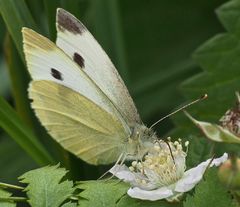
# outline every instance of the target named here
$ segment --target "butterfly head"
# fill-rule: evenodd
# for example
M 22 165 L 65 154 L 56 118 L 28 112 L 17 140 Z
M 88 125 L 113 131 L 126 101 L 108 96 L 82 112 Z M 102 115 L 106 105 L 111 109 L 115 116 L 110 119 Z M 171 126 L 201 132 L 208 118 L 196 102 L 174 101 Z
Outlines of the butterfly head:
M 129 154 L 128 158 L 131 159 L 141 159 L 149 150 L 154 144 L 157 139 L 157 137 L 154 131 L 144 125 L 138 124 L 137 124 L 132 128 L 132 132 L 131 135 L 128 139 L 127 149 L 127 153 Z

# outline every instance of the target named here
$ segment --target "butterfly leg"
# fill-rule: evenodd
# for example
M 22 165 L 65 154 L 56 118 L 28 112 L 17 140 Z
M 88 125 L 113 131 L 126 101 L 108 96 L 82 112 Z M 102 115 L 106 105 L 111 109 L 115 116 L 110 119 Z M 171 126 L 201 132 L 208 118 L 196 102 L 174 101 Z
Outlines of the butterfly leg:
M 125 153 L 121 153 L 119 157 L 115 163 L 113 167 L 115 167 L 121 160 L 124 154 Z M 109 170 L 107 171 L 102 175 L 97 179 L 99 180 L 103 178 L 103 177 L 109 173 Z M 111 176 L 111 179 L 113 176 L 115 175 Z M 125 159 L 126 159 L 126 158 L 125 157 Z
M 122 153 L 122 155 L 124 155 L 124 157 L 123 157 L 122 162 L 120 158 L 119 161 L 120 163 L 118 167 L 119 167 L 123 165 L 123 163 L 125 162 L 128 155 L 131 155 L 131 154 L 125 154 L 125 155 Z M 109 180 L 112 179 L 116 175 L 113 173 L 107 180 Z M 114 166 L 116 166 L 118 164 L 117 161 Z M 121 181 L 124 181 L 120 179 L 120 183 Z M 106 173 L 109 172 L 108 170 Z M 117 170 L 116 171 L 117 172 Z M 121 162 L 120 161 L 121 161 Z

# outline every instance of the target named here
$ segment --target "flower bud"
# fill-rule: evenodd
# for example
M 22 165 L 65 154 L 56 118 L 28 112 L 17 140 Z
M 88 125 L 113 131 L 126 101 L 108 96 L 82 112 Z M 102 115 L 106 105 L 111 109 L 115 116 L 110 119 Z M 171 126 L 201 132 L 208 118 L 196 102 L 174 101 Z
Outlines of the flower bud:
M 236 159 L 229 159 L 224 163 L 220 166 L 218 173 L 219 178 L 222 183 L 228 188 L 232 190 L 239 190 L 240 188 L 240 159 L 238 158 Z
M 220 121 L 220 125 L 224 128 L 229 130 L 232 133 L 239 137 L 240 137 L 240 97 L 238 92 L 236 92 L 237 99 L 237 103 L 236 106 L 228 110 L 222 117 L 219 121 Z

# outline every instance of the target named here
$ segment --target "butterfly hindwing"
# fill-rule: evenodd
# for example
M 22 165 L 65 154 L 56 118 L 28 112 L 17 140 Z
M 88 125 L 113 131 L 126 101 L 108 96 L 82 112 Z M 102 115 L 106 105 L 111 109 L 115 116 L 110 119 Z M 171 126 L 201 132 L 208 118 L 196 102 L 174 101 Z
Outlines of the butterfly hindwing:
M 33 100 L 32 105 L 36 114 L 45 128 L 47 129 L 50 135 L 66 149 L 90 164 L 108 164 L 114 162 L 124 150 L 126 135 L 122 126 L 121 123 L 112 116 L 110 114 L 88 99 L 80 94 L 69 88 L 51 81 L 41 80 L 37 81 L 33 81 L 29 88 L 29 97 Z
M 24 51 L 26 58 L 28 69 L 33 80 L 29 90 L 30 95 L 34 102 L 32 106 L 41 122 L 48 130 L 54 139 L 61 143 L 63 147 L 91 164 L 105 164 L 116 161 L 118 155 L 119 157 L 118 145 L 121 146 L 124 141 L 130 136 L 131 131 L 129 127 L 118 111 L 108 98 L 84 71 L 78 64 L 70 59 L 64 52 L 48 39 L 29 29 L 25 28 L 23 30 Z M 66 125 L 65 130 L 61 131 L 60 126 L 50 126 L 47 124 L 52 123 L 59 120 L 58 124 Z M 66 97 L 72 97 L 67 94 L 74 93 L 79 98 L 72 98 L 70 102 Z M 73 122 L 73 114 L 78 114 L 80 117 Z M 85 119 L 87 121 L 90 128 L 83 125 Z M 75 137 L 68 140 L 68 135 L 72 135 Z M 55 111 L 53 112 L 48 111 L 51 106 Z M 49 90 L 53 84 L 55 90 Z M 61 90 L 67 91 L 68 93 L 61 92 Z M 64 136 L 66 136 L 66 140 L 63 141 Z M 108 135 L 107 131 L 112 131 Z M 110 143 L 114 144 L 110 148 Z M 74 109 L 68 110 L 69 107 Z M 80 113 L 77 107 L 79 107 Z M 84 108 L 86 112 L 84 113 Z
M 84 67 L 84 70 L 88 75 L 99 87 L 108 97 L 128 123 L 128 124 L 141 123 L 139 115 L 132 99 L 125 85 L 111 61 L 104 51 L 94 38 L 82 23 L 72 15 L 66 11 L 62 9 L 57 9 L 57 39 L 56 43 L 66 54 L 81 67 Z

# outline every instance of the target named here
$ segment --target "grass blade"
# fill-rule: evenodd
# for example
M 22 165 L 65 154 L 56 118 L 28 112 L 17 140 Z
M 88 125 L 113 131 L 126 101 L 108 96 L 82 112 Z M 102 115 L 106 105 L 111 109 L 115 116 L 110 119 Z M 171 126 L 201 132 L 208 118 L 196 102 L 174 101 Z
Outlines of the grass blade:
M 54 162 L 48 153 L 37 140 L 32 131 L 25 125 L 23 123 L 12 108 L 9 105 L 1 96 L 0 99 L 0 126 L 18 143 L 35 161 L 40 165 L 46 165 Z
M 31 112 L 29 101 L 27 97 L 27 89 L 29 81 L 29 77 L 24 65 L 9 35 L 5 38 L 5 53 L 8 71 L 10 76 L 12 92 L 14 97 L 15 105 L 17 112 L 25 123 L 27 123 L 29 126 L 34 127 L 34 122 L 32 118 L 32 110 Z
M 56 16 L 56 10 L 59 6 L 59 0 L 55 0 L 47 1 L 49 0 L 44 0 L 44 5 L 47 17 L 48 22 L 48 26 L 49 30 L 50 39 L 55 42 L 56 36 L 56 28 L 55 24 L 56 20 L 55 22 Z
M 23 26 L 30 27 L 36 29 L 36 26 L 32 17 L 26 5 L 24 0 L 10 0 L 6 1 L 4 0 L 0 0 L 0 12 L 3 18 L 9 32 L 15 44 L 22 59 L 23 60 L 24 60 L 24 56 L 22 46 L 22 37 L 21 30 Z

